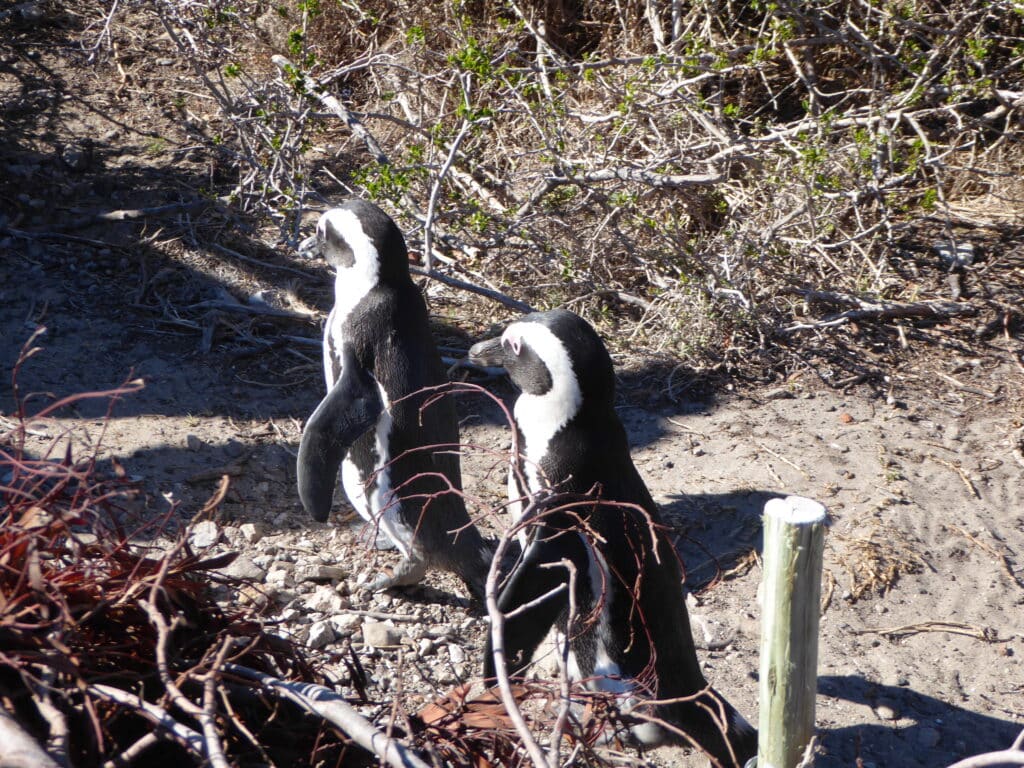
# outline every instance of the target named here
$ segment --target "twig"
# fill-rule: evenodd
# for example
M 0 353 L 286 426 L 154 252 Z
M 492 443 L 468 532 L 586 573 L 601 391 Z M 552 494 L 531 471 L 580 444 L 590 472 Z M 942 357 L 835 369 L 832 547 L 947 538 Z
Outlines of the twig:
M 527 303 L 514 299 L 500 292 L 444 275 L 436 271 L 428 272 L 420 268 L 411 266 L 410 271 L 414 274 L 425 276 L 450 286 L 490 298 L 505 306 L 523 313 L 531 313 L 537 311 Z
M 794 293 L 803 296 L 807 299 L 833 305 L 856 307 L 824 320 L 812 323 L 795 323 L 781 329 L 785 333 L 803 330 L 838 326 L 852 321 L 867 320 L 886 320 L 904 318 L 948 319 L 952 317 L 977 314 L 977 309 L 970 304 L 942 301 L 926 301 L 907 303 L 878 304 L 846 294 L 798 289 L 790 289 Z
M 980 493 L 967 474 L 962 467 L 941 458 L 932 453 L 927 454 L 927 457 L 951 469 L 958 474 L 964 484 L 972 495 L 977 499 L 981 499 Z
M 945 524 L 948 529 L 961 535 L 968 539 L 969 541 L 998 559 L 1000 562 L 1004 571 L 1011 580 L 1020 587 L 1024 589 L 1024 582 L 1015 574 L 1011 564 L 1007 555 L 1000 552 L 990 545 L 982 541 L 961 527 L 951 524 Z
M 407 747 L 379 730 L 333 690 L 314 684 L 291 683 L 252 669 L 232 663 L 226 663 L 223 668 L 229 672 L 256 681 L 302 707 L 306 710 L 330 722 L 341 730 L 360 746 L 369 751 L 393 768 L 431 768 L 426 763 Z
M 169 732 L 188 748 L 200 755 L 204 755 L 204 740 L 201 734 L 177 721 L 164 709 L 143 699 L 138 696 L 115 687 L 102 684 L 89 685 L 88 692 L 105 699 L 128 707 Z M 133 745 L 132 750 L 136 749 L 138 745 Z
M 500 537 L 487 577 L 485 589 L 485 601 L 490 624 L 490 634 L 495 672 L 501 700 L 535 767 L 536 768 L 557 768 L 557 763 L 551 763 L 531 732 L 520 710 L 513 694 L 505 661 L 504 626 L 504 616 L 498 606 L 497 599 L 497 586 L 501 563 L 516 528 L 511 528 Z M 531 503 L 523 512 L 520 519 L 528 519 Z
M 374 159 L 378 164 L 385 165 L 389 164 L 388 158 L 376 140 L 359 120 L 332 95 L 328 93 L 317 82 L 307 75 L 301 73 L 285 56 L 275 55 L 271 57 L 272 63 L 280 69 L 283 74 L 301 77 L 305 90 L 316 98 L 330 111 L 342 120 L 357 137 L 361 139 Z
M 907 636 L 919 633 L 932 632 L 943 632 L 962 635 L 992 643 L 997 642 L 1009 642 L 1010 638 L 1000 639 L 996 629 L 985 627 L 980 627 L 960 622 L 928 621 L 920 623 L 889 628 L 868 628 L 861 630 L 850 630 L 857 634 L 877 634 L 899 636 Z

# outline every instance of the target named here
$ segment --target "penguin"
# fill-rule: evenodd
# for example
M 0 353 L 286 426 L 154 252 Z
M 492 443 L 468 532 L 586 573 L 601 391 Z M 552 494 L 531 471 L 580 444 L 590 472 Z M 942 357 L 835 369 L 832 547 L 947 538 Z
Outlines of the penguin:
M 458 574 L 474 596 L 481 597 L 491 551 L 470 520 L 462 497 L 457 416 L 452 400 L 429 390 L 449 381 L 430 331 L 426 303 L 410 275 L 407 247 L 400 229 L 382 209 L 366 200 L 354 199 L 321 214 L 315 234 L 299 245 L 300 254 L 322 256 L 336 272 L 334 304 L 324 329 L 323 360 L 327 393 L 305 424 L 298 453 L 297 482 L 299 497 L 306 511 L 318 522 L 328 519 L 340 467 L 344 492 L 359 515 L 378 529 L 402 554 L 399 565 L 366 584 L 372 591 L 417 584 L 430 567 Z
M 695 651 L 682 585 L 681 566 L 652 497 L 631 459 L 626 432 L 614 410 L 615 381 L 612 361 L 600 337 L 586 321 L 565 309 L 531 314 L 508 326 L 500 337 L 475 344 L 467 355 L 473 364 L 504 367 L 520 392 L 513 409 L 519 456 L 515 457 L 508 487 L 528 536 L 524 550 L 500 591 L 497 605 L 504 615 L 504 657 L 510 674 L 521 673 L 552 626 L 563 643 L 568 637 L 568 674 L 591 688 L 615 693 L 624 712 L 633 714 L 628 740 L 643 746 L 686 742 L 700 747 L 719 767 L 743 766 L 757 751 L 757 732 L 727 700 L 706 682 Z M 484 678 L 495 678 L 493 650 L 489 642 L 484 663 Z M 575 602 L 575 618 L 569 627 L 570 588 Z

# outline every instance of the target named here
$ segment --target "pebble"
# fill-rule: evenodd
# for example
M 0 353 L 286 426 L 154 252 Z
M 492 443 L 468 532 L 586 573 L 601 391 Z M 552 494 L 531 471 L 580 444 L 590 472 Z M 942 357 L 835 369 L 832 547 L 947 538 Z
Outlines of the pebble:
M 895 720 L 899 719 L 899 715 L 898 711 L 892 703 L 880 701 L 875 707 L 874 710 L 876 716 L 883 720 Z
M 186 445 L 188 450 L 195 451 L 201 450 L 204 446 L 203 442 L 196 434 L 188 434 L 186 437 Z
M 263 536 L 263 530 L 262 525 L 255 523 L 245 523 L 238 527 L 240 533 L 247 543 L 254 544 L 260 540 Z
M 436 647 L 433 641 L 429 638 L 422 638 L 418 644 L 418 652 L 420 657 L 424 657 L 432 655 L 436 652 Z
M 338 636 L 346 637 L 351 635 L 359 629 L 363 621 L 362 617 L 357 614 L 344 613 L 331 617 L 328 619 L 335 630 Z
M 309 634 L 306 643 L 311 649 L 320 649 L 332 642 L 336 639 L 335 631 L 330 620 L 322 620 L 312 624 L 309 629 Z
M 263 581 L 266 576 L 266 571 L 255 563 L 253 559 L 243 554 L 239 556 L 230 564 L 219 571 L 229 577 L 259 581 Z
M 89 153 L 81 147 L 69 146 L 64 149 L 61 155 L 61 159 L 67 168 L 75 172 L 80 172 L 84 171 L 89 167 L 90 161 Z
M 195 524 L 191 528 L 189 536 L 189 545 L 195 549 L 204 549 L 213 545 L 219 540 L 221 534 L 217 524 L 210 520 L 206 520 Z
M 399 645 L 401 640 L 401 635 L 393 625 L 385 622 L 368 622 L 363 625 L 363 638 L 365 643 L 370 646 L 376 648 L 380 648 L 393 647 Z
M 448 647 L 449 656 L 453 664 L 461 664 L 466 660 L 465 652 L 460 645 L 450 644 Z
M 308 610 L 331 614 L 336 613 L 342 609 L 342 597 L 335 592 L 330 586 L 321 585 L 316 587 L 315 591 L 309 596 L 304 599 L 303 603 Z
M 308 563 L 296 568 L 295 574 L 297 582 L 311 582 L 340 581 L 346 579 L 349 574 L 348 570 L 339 566 L 328 565 L 320 563 Z

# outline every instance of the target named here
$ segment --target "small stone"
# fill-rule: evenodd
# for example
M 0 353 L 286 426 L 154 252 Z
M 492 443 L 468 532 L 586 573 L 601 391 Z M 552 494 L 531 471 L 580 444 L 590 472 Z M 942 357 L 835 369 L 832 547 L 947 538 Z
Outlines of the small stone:
M 833 442 L 828 446 L 832 449 L 840 453 L 849 453 L 849 447 L 841 444 L 837 442 Z
M 449 656 L 453 664 L 462 664 L 465 660 L 465 652 L 461 646 L 453 644 L 448 646 Z
M 363 638 L 365 643 L 370 646 L 376 648 L 385 648 L 398 646 L 400 644 L 401 636 L 394 626 L 385 622 L 368 622 L 363 625 Z
M 269 572 L 266 577 L 265 583 L 270 586 L 275 587 L 279 589 L 292 586 L 294 583 L 290 572 L 282 568 L 278 568 Z
M 436 652 L 436 647 L 433 641 L 429 638 L 422 638 L 418 644 L 418 652 L 420 657 L 424 657 L 432 655 Z
M 297 568 L 295 574 L 297 582 L 315 582 L 338 581 L 345 579 L 349 576 L 348 570 L 339 566 L 327 565 L 320 563 L 307 564 Z
M 240 533 L 247 543 L 254 544 L 260 540 L 263 536 L 263 530 L 261 525 L 257 523 L 245 523 L 238 527 Z
M 266 571 L 260 567 L 249 557 L 245 555 L 240 555 L 230 564 L 219 571 L 225 575 L 234 578 L 263 581 L 266 575 Z
M 886 720 L 895 720 L 899 719 L 899 714 L 894 705 L 890 702 L 884 702 L 880 701 L 873 710 L 879 719 Z
M 330 614 L 338 612 L 341 608 L 342 599 L 330 586 L 318 585 L 312 595 L 304 599 L 303 603 L 308 610 L 318 612 Z
M 80 147 L 74 146 L 69 146 L 64 149 L 61 155 L 61 160 L 70 171 L 79 172 L 85 171 L 89 166 L 90 162 L 89 152 Z
M 362 621 L 362 617 L 357 614 L 344 613 L 331 617 L 328 619 L 335 630 L 338 636 L 347 637 L 351 635 L 360 628 Z
M 238 441 L 232 439 L 225 444 L 223 449 L 225 454 L 230 458 L 237 458 L 245 453 L 245 446 Z
M 199 437 L 194 434 L 188 434 L 186 438 L 186 445 L 188 450 L 195 451 L 201 450 L 204 446 L 203 441 Z
M 693 456 L 698 457 L 705 455 L 704 449 L 699 446 L 696 446 L 692 448 L 691 452 Z
M 332 642 L 336 639 L 334 628 L 329 620 L 322 620 L 314 623 L 310 625 L 308 637 L 305 644 L 312 649 L 320 649 Z
M 213 545 L 219 540 L 221 533 L 216 523 L 210 520 L 206 520 L 195 524 L 191 528 L 189 536 L 189 542 L 191 547 L 195 549 L 204 549 Z

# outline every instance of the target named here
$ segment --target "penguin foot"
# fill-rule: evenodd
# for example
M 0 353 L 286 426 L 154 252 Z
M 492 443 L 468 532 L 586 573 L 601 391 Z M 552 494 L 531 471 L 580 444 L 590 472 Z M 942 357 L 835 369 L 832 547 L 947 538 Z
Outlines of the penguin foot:
M 372 580 L 367 582 L 364 587 L 373 592 L 378 592 L 393 588 L 416 585 L 421 582 L 427 571 L 427 564 L 420 558 L 403 558 L 396 566 L 384 568 L 382 573 Z

